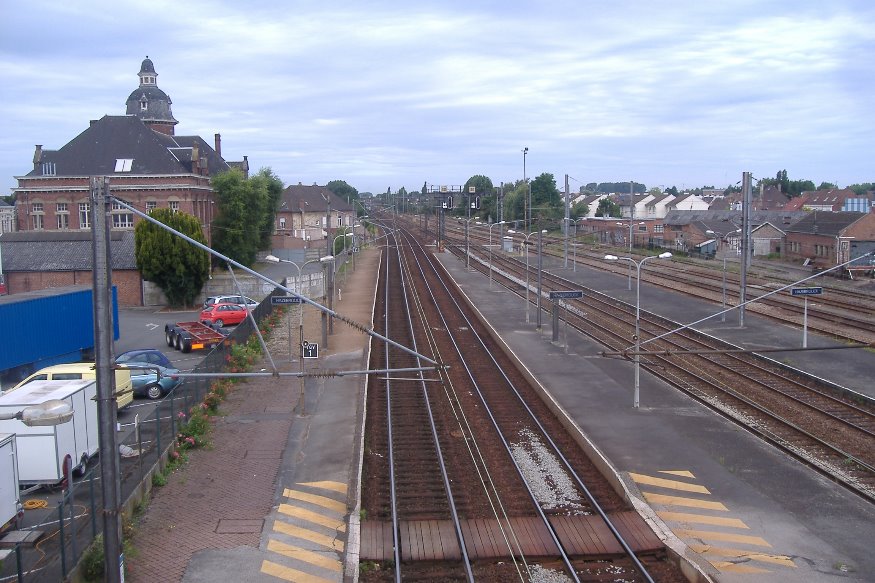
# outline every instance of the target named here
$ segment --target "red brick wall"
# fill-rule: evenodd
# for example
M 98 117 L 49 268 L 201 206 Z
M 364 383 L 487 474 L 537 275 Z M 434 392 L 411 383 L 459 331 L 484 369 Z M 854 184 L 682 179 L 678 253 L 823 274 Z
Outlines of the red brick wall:
M 92 271 L 65 271 L 61 272 L 5 272 L 9 293 L 13 294 L 56 287 L 75 285 L 92 285 L 93 281 Z M 112 284 L 117 287 L 118 301 L 120 307 L 142 306 L 141 280 L 138 272 L 134 270 L 114 270 L 112 274 Z

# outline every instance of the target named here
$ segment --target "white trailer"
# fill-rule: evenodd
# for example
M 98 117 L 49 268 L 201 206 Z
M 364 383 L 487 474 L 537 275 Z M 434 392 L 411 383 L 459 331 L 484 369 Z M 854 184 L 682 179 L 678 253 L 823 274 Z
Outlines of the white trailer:
M 16 438 L 14 434 L 0 433 L 0 533 L 4 530 L 8 524 L 14 520 L 22 509 L 19 494 L 19 484 L 16 457 Z
M 73 408 L 73 420 L 59 425 L 39 427 L 29 427 L 17 419 L 0 420 L 0 432 L 16 434 L 19 483 L 24 485 L 45 484 L 56 484 L 64 478 L 64 461 L 69 455 L 71 468 L 80 470 L 98 450 L 98 422 L 95 380 L 82 380 L 61 381 L 35 381 L 0 396 L 0 413 L 16 413 L 29 406 L 38 405 L 50 399 L 66 401 Z

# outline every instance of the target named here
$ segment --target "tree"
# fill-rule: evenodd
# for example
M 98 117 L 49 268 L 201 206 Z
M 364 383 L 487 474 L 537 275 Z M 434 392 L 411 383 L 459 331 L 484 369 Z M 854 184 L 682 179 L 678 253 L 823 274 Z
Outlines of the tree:
M 615 202 L 607 198 L 602 198 L 599 202 L 595 215 L 597 217 L 610 217 L 621 218 L 621 207 Z
M 582 202 L 577 202 L 572 205 L 570 211 L 570 218 L 574 220 L 579 218 L 588 216 L 589 212 L 589 208 L 588 205 Z
M 827 182 L 822 182 L 817 188 L 817 190 L 825 190 L 836 189 L 837 187 L 835 184 Z
M 853 184 L 848 186 L 855 194 L 859 195 L 863 195 L 870 191 L 875 190 L 875 183 L 862 183 L 860 184 Z
M 258 228 L 260 235 L 259 250 L 269 250 L 272 245 L 272 238 L 276 213 L 284 187 L 281 179 L 274 174 L 270 168 L 261 168 L 257 174 L 250 179 L 253 183 L 253 192 L 265 191 L 267 195 L 265 201 L 265 208 L 261 209 L 261 219 Z
M 536 218 L 549 219 L 556 219 L 564 216 L 564 206 L 560 192 L 557 188 L 555 180 L 553 175 L 549 173 L 542 173 L 531 182 L 531 203 L 532 207 L 530 215 L 534 221 Z
M 171 306 L 191 306 L 208 278 L 210 261 L 208 253 L 153 223 L 144 220 L 138 223 L 135 229 L 135 256 L 137 267 L 145 280 L 154 282 L 165 294 Z M 182 212 L 175 212 L 168 208 L 155 208 L 150 213 L 151 217 L 205 245 L 206 241 L 199 220 L 192 215 Z
M 213 177 L 212 183 L 217 204 L 217 215 L 212 224 L 213 234 L 213 249 L 247 267 L 255 262 L 257 253 L 262 243 L 262 233 L 265 223 L 265 215 L 268 211 L 268 195 L 265 180 L 247 180 L 237 168 Z

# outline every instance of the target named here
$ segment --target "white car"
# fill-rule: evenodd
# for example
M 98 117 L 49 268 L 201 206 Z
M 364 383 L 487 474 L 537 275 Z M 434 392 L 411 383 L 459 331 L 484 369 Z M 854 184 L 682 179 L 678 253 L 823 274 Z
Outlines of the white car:
M 226 303 L 235 304 L 248 309 L 253 309 L 260 303 L 248 297 L 239 295 L 222 295 L 220 296 L 211 296 L 206 299 L 203 305 L 203 309 L 206 309 L 217 303 Z

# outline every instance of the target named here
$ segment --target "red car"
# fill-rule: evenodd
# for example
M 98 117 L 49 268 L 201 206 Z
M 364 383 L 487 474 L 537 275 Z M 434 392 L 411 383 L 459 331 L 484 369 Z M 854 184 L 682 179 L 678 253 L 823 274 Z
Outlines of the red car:
M 225 303 L 213 304 L 208 308 L 203 310 L 200 315 L 200 321 L 204 323 L 209 323 L 219 327 L 227 325 L 236 325 L 243 321 L 247 316 L 248 311 L 244 308 L 236 304 Z

